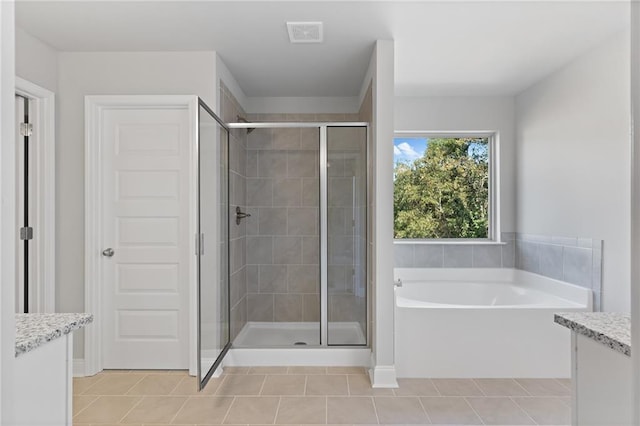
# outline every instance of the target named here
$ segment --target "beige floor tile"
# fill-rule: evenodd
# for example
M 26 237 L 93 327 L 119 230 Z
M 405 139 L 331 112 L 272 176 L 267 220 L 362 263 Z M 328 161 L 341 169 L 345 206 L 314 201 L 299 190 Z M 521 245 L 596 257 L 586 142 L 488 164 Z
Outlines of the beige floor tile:
M 127 413 L 131 409 L 140 401 L 141 397 L 129 396 L 101 396 L 74 417 L 74 422 L 81 423 L 118 423 Z
M 515 380 L 511 379 L 474 379 L 475 382 L 486 396 L 527 396 L 529 395 L 523 387 L 518 384 Z
M 261 395 L 305 395 L 305 390 L 306 376 L 302 375 L 270 375 L 266 377 L 262 390 Z
M 174 388 L 185 378 L 181 375 L 173 374 L 150 374 L 145 376 L 142 380 L 133 386 L 127 393 L 129 395 L 169 395 Z
M 250 367 L 224 367 L 223 369 L 223 373 L 228 375 L 229 374 L 248 374 L 250 369 Z
M 106 376 L 98 374 L 93 376 L 81 377 L 73 378 L 73 394 L 81 394 Z
M 378 422 L 372 398 L 370 397 L 327 397 L 327 422 L 331 424 L 377 424 Z
M 218 388 L 216 392 L 217 395 L 227 396 L 248 395 L 259 395 L 266 376 L 262 375 L 229 375 L 224 377 L 223 381 Z
M 288 367 L 251 367 L 248 373 L 249 374 L 287 374 L 288 370 Z
M 296 366 L 288 368 L 288 374 L 303 374 L 307 375 L 316 374 L 326 374 L 327 367 L 305 366 Z
M 559 382 L 555 379 L 515 379 L 531 396 L 570 396 L 571 392 L 570 389 Z
M 231 397 L 213 397 L 195 396 L 189 398 L 174 418 L 172 423 L 193 424 L 222 424 L 225 417 L 234 399 Z
M 223 424 L 273 424 L 278 408 L 280 397 L 236 397 Z
M 535 422 L 514 402 L 510 398 L 502 397 L 468 397 L 467 400 L 472 407 L 481 418 L 485 424 L 494 425 L 535 425 Z
M 187 400 L 187 397 L 173 396 L 147 396 L 142 399 L 126 416 L 121 422 L 126 424 L 133 423 L 170 423 L 177 413 Z
M 279 406 L 276 420 L 276 424 L 326 424 L 326 397 L 282 397 Z
M 560 379 L 555 379 L 557 380 L 563 385 L 569 389 L 571 390 L 572 388 L 572 380 L 569 378 L 558 378 Z
M 379 422 L 383 424 L 425 424 L 430 423 L 418 397 L 397 397 L 374 397 L 375 406 Z
M 93 402 L 98 398 L 98 396 L 90 395 L 73 395 L 72 410 L 74 416 Z
M 365 368 L 361 367 L 327 367 L 327 374 L 366 374 L 366 372 Z
M 558 397 L 558 399 L 564 403 L 566 405 L 571 408 L 572 406 L 572 398 L 570 397 Z
M 571 410 L 563 401 L 558 398 L 550 397 L 521 397 L 519 398 L 511 398 L 539 425 L 569 425 L 571 422 Z
M 481 420 L 473 409 L 463 397 L 421 397 L 421 401 L 432 423 L 436 424 L 467 425 L 479 425 L 483 424 Z
M 113 373 L 111 374 L 106 374 L 103 379 L 87 389 L 83 394 L 90 395 L 125 395 L 128 391 L 146 376 L 142 374 L 124 373 Z
M 348 384 L 346 375 L 307 375 L 306 395 L 348 395 Z
M 370 381 L 368 376 L 364 375 L 355 375 L 351 374 L 347 376 L 349 391 L 350 396 L 393 396 L 394 394 L 393 389 L 385 388 L 372 388 Z
M 402 378 L 397 380 L 399 385 L 399 388 L 394 389 L 395 395 L 400 396 L 438 396 L 440 395 L 432 380 L 423 378 Z
M 198 391 L 198 380 L 196 377 L 186 376 L 188 377 L 183 377 L 176 387 L 171 391 L 171 395 L 214 395 L 222 382 L 224 378 L 211 378 L 205 387 L 202 391 Z
M 483 394 L 479 387 L 475 383 L 472 379 L 431 379 L 442 396 L 482 396 Z

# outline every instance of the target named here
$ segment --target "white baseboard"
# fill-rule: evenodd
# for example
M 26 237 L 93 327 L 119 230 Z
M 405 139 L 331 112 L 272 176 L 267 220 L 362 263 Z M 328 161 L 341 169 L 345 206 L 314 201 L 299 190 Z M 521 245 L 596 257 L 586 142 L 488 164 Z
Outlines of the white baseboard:
M 369 370 L 369 374 L 371 383 L 373 388 L 398 388 L 398 386 L 395 365 L 385 366 L 378 365 Z
M 73 359 L 73 377 L 84 377 L 88 374 L 86 374 L 85 360 L 83 359 Z

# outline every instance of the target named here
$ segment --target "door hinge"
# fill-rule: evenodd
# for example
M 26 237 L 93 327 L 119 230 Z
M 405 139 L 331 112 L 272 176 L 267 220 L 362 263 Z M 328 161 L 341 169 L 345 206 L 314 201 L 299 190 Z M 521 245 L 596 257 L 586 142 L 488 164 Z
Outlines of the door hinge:
M 196 256 L 200 255 L 204 255 L 204 234 L 196 234 L 195 237 L 195 254 Z
M 33 228 L 31 227 L 21 227 L 19 231 L 20 240 L 32 240 L 33 238 Z
M 20 135 L 24 137 L 28 137 L 32 136 L 33 130 L 33 124 L 31 123 L 20 123 Z

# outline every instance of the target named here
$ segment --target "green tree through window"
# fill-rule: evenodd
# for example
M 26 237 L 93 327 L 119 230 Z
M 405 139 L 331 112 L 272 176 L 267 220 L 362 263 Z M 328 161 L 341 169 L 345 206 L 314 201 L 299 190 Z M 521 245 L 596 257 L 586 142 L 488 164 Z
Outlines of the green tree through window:
M 489 178 L 489 138 L 428 138 L 423 155 L 415 159 L 396 160 L 394 172 L 394 231 L 396 239 L 488 238 Z

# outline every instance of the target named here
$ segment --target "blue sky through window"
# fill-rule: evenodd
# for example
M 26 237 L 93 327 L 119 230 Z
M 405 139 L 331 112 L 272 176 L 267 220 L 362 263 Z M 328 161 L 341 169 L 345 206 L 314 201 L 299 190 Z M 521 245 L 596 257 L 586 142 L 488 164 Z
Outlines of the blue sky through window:
M 422 137 L 396 137 L 394 140 L 394 166 L 400 163 L 411 163 L 422 156 L 426 149 L 428 142 L 428 138 Z

